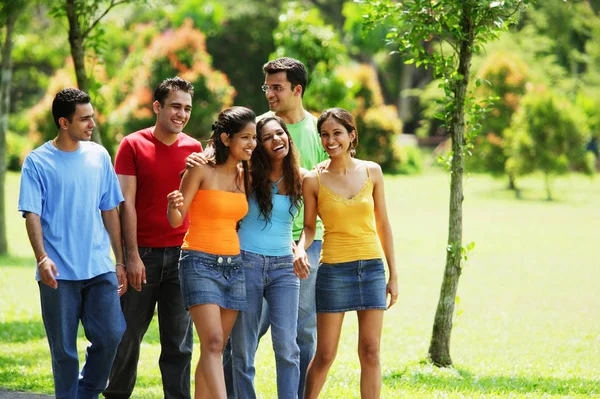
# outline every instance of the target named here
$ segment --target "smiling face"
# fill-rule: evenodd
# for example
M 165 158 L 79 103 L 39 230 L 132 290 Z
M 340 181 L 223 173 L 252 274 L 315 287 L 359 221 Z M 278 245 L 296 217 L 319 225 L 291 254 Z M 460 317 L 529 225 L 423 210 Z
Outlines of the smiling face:
M 270 110 L 276 113 L 285 113 L 297 109 L 301 104 L 302 100 L 301 93 L 302 89 L 300 85 L 293 86 L 291 82 L 289 81 L 285 72 L 277 72 L 279 73 L 269 74 L 266 75 L 264 84 L 269 87 L 265 93 L 266 98 L 268 102 Z
M 350 144 L 355 140 L 356 134 L 354 130 L 349 133 L 346 127 L 333 117 L 330 117 L 322 123 L 320 127 L 320 135 L 322 146 L 331 158 L 349 153 L 350 149 Z
M 253 151 L 256 147 L 257 143 L 256 138 L 256 124 L 252 122 L 245 125 L 242 130 L 229 136 L 227 133 L 221 133 L 221 140 L 228 148 L 230 157 L 232 157 L 237 161 L 246 161 L 250 160 Z
M 60 118 L 59 121 L 62 129 L 66 130 L 68 138 L 74 142 L 85 141 L 89 141 L 92 136 L 93 130 L 96 125 L 94 119 L 94 111 L 92 106 L 89 102 L 85 104 L 76 104 L 75 112 L 72 116 L 70 121 L 66 118 Z
M 282 160 L 289 154 L 289 136 L 277 121 L 271 120 L 262 127 L 260 134 L 260 143 L 266 154 L 272 161 L 277 160 Z
M 164 105 L 161 105 L 159 101 L 154 101 L 153 107 L 157 117 L 156 127 L 163 132 L 171 134 L 180 134 L 188 122 L 191 114 L 192 106 L 192 98 L 191 94 L 181 90 L 171 90 L 170 94 L 164 101 Z

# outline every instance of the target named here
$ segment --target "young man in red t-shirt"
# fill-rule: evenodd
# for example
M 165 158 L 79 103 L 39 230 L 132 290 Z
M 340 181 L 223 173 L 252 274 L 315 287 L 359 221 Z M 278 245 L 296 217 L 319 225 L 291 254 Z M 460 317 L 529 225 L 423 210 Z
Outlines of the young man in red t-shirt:
M 166 215 L 168 193 L 179 188 L 180 174 L 185 168 L 185 159 L 191 152 L 203 151 L 200 142 L 182 132 L 190 117 L 192 106 L 193 86 L 187 81 L 177 77 L 165 80 L 155 88 L 153 110 L 157 116 L 155 126 L 128 135 L 121 142 L 116 157 L 115 168 L 125 200 L 121 209 L 121 223 L 126 250 L 128 279 L 131 289 L 121 299 L 121 305 L 127 325 L 112 368 L 108 386 L 103 394 L 108 398 L 130 398 L 135 385 L 141 341 L 153 317 L 157 302 L 161 347 L 160 364 L 165 398 L 190 398 L 190 376 L 193 339 L 192 323 L 182 299 L 178 274 L 178 263 L 181 245 L 188 226 L 187 218 L 179 228 L 171 228 Z

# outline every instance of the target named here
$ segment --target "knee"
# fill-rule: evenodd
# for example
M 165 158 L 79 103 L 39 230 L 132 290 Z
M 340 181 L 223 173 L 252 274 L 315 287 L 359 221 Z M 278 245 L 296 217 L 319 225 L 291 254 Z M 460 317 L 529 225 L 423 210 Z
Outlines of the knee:
M 221 334 L 211 334 L 201 342 L 201 352 L 209 354 L 220 354 L 224 351 L 225 343 Z
M 295 340 L 287 340 L 283 341 L 273 341 L 273 349 L 275 353 L 275 357 L 280 361 L 298 361 L 300 354 L 300 350 Z
M 336 352 L 332 350 L 317 352 L 315 355 L 313 362 L 314 366 L 318 368 L 324 368 L 329 369 L 334 361 L 336 356 Z
M 367 342 L 363 342 L 359 344 L 359 359 L 363 365 L 372 366 L 376 366 L 379 364 L 380 348 L 379 342 L 375 341 L 369 341 Z

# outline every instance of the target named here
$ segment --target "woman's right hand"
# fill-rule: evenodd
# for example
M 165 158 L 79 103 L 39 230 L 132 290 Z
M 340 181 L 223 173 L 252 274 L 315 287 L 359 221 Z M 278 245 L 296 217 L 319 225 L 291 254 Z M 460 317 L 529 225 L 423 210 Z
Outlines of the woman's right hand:
M 179 209 L 183 204 L 183 196 L 182 194 L 179 190 L 175 190 L 167 195 L 169 210 L 174 209 Z

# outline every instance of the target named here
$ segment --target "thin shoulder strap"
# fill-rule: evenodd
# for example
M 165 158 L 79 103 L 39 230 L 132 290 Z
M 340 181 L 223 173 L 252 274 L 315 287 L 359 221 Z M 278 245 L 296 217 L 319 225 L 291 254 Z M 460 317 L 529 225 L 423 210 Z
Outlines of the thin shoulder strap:
M 369 163 L 365 161 L 365 164 L 367 171 L 368 178 L 371 179 L 370 172 L 368 164 Z

